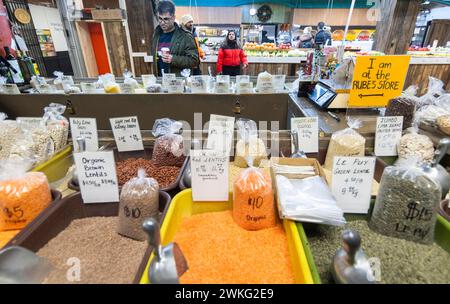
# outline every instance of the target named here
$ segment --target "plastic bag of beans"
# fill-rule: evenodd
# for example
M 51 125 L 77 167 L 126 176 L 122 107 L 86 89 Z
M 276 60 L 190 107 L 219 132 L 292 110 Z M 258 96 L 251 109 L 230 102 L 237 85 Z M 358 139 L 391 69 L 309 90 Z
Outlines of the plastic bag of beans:
M 182 127 L 182 123 L 168 118 L 164 118 L 162 119 L 157 119 L 154 124 L 152 134 L 158 139 L 156 139 L 152 156 L 152 160 L 156 166 L 176 166 L 181 167 L 185 159 L 183 143 L 183 137 L 176 133 L 180 133 Z
M 158 183 L 155 179 L 147 177 L 144 169 L 138 169 L 138 176 L 131 179 L 124 185 L 121 191 L 120 197 L 119 214 L 118 233 L 124 236 L 134 239 L 142 241 L 146 240 L 146 234 L 142 228 L 142 224 L 145 219 L 151 217 L 158 219 L 159 217 L 159 187 Z
M 0 231 L 22 229 L 46 208 L 52 200 L 51 193 L 47 178 L 42 172 L 26 172 L 27 165 L 25 161 L 11 159 L 0 162 Z
M 68 137 L 69 129 L 69 121 L 62 115 L 67 108 L 63 105 L 55 103 L 51 103 L 48 107 L 44 108 L 44 114 L 43 118 L 45 122 L 47 128 L 50 134 L 55 146 L 55 151 L 58 151 L 62 149 L 66 146 Z
M 332 134 L 327 152 L 324 168 L 331 170 L 333 166 L 333 161 L 335 156 L 365 156 L 365 138 L 358 133 L 355 129 L 359 129 L 362 124 L 360 120 L 356 119 L 348 118 L 347 123 L 349 127 L 345 129 L 336 132 Z
M 274 202 L 274 196 L 271 179 L 269 175 L 261 170 L 253 167 L 244 170 L 235 181 L 233 185 L 233 219 L 239 226 L 247 230 L 257 230 L 269 228 L 276 225 L 276 208 Z
M 241 118 L 237 120 L 236 125 L 239 139 L 236 145 L 236 152 L 234 162 L 235 165 L 242 168 L 247 168 L 247 159 L 252 158 L 255 166 L 258 167 L 262 159 L 267 159 L 267 155 L 266 148 L 263 141 L 258 138 L 258 133 L 257 126 L 255 121 Z
M 11 120 L 6 120 L 7 116 L 5 113 L 0 113 L 0 159 L 4 159 L 9 157 L 11 149 L 15 142 L 22 132 L 20 127 L 15 121 Z

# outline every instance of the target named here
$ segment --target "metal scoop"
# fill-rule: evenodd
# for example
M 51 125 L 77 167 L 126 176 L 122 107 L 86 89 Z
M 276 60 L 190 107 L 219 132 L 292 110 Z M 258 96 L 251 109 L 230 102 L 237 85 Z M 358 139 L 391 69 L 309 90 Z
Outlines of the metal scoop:
M 435 181 L 441 186 L 442 192 L 442 199 L 444 199 L 448 192 L 450 188 L 450 175 L 443 166 L 439 164 L 447 153 L 450 147 L 450 138 L 444 138 L 440 140 L 440 141 L 435 151 L 434 158 L 431 164 L 426 164 L 422 166 L 422 170 L 424 171 L 426 175 Z
M 47 276 L 52 271 L 53 267 L 47 260 L 38 256 L 30 250 L 17 246 L 12 246 L 0 251 L 0 284 L 37 284 L 42 283 Z
M 294 150 L 292 154 L 291 153 L 291 158 L 307 158 L 306 153 L 305 155 L 304 151 L 300 150 L 299 143 L 299 139 L 297 131 L 291 131 L 292 140 L 294 148 Z
M 85 138 L 80 136 L 76 138 L 77 143 L 79 148 L 77 152 L 85 152 L 86 150 L 86 142 Z M 76 170 L 74 170 L 72 180 L 71 182 L 74 186 L 79 187 L 79 182 L 78 175 Z
M 179 246 L 175 243 L 171 243 L 163 247 L 160 243 L 160 228 L 158 222 L 152 218 L 144 220 L 143 227 L 144 231 L 148 234 L 149 244 L 153 249 L 154 257 L 150 265 L 148 277 L 151 284 L 179 284 L 179 278 L 187 271 L 188 267 L 187 262 Z

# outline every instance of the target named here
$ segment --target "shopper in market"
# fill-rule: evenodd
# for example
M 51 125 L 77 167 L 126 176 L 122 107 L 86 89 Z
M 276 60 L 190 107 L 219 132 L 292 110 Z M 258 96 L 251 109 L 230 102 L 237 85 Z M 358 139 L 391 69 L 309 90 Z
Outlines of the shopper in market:
M 199 44 L 198 37 L 196 30 L 193 24 L 194 21 L 192 16 L 187 14 L 188 15 L 183 15 L 181 18 L 181 28 L 187 32 L 193 35 L 198 51 L 198 55 L 200 60 L 202 60 L 205 58 L 205 54 Z M 200 66 L 197 66 L 197 67 L 193 69 L 193 75 L 200 75 L 201 73 Z
M 159 24 L 155 30 L 152 42 L 152 52 L 155 56 L 154 65 L 158 76 L 162 76 L 162 70 L 166 73 L 174 73 L 180 76 L 180 72 L 184 69 L 193 69 L 199 66 L 199 57 L 197 48 L 192 34 L 185 31 L 175 22 L 175 6 L 173 2 L 169 0 L 159 1 L 157 9 L 157 15 Z
M 314 42 L 316 46 L 324 46 L 325 44 L 330 45 L 331 45 L 331 34 L 327 33 L 329 32 L 325 30 L 325 23 L 323 22 L 319 22 L 318 25 L 318 31 L 315 37 L 315 38 Z
M 247 58 L 244 51 L 241 47 L 237 40 L 236 36 L 236 32 L 234 30 L 230 30 L 227 35 L 219 50 L 217 65 L 217 74 L 220 74 L 234 76 L 241 74 L 241 64 L 243 69 L 246 69 L 248 66 Z
M 300 41 L 299 46 L 301 48 L 313 48 L 314 46 L 314 38 L 312 34 L 312 28 L 310 27 L 305 27 L 304 31 L 303 29 L 303 33 L 300 37 Z

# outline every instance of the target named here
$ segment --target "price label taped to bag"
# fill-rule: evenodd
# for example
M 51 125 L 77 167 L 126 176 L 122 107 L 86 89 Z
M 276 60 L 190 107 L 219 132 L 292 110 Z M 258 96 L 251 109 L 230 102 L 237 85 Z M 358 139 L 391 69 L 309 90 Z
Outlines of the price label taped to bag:
M 111 117 L 110 122 L 113 132 L 118 150 L 120 152 L 144 150 L 144 148 L 140 129 L 138 119 L 135 115 L 130 117 L 112 118 Z
M 96 118 L 70 118 L 71 133 L 72 137 L 74 150 L 75 152 L 79 151 L 79 148 L 77 140 L 78 137 L 83 137 L 86 142 L 86 151 L 94 152 L 98 150 L 98 136 Z
M 337 201 L 339 207 L 346 213 L 356 213 L 365 214 L 369 211 L 376 157 L 341 157 L 337 156 L 334 157 L 332 177 L 332 192 Z
M 318 117 L 302 117 L 298 118 L 291 118 L 291 130 L 297 132 L 298 136 L 300 149 L 307 153 L 317 153 L 319 150 L 319 140 L 318 121 Z M 295 148 L 292 144 L 292 152 Z
M 44 125 L 43 118 L 41 117 L 17 117 L 16 120 L 21 126 L 24 129 L 30 129 L 39 128 L 39 127 Z
M 184 91 L 184 81 L 181 79 L 172 79 L 167 81 L 167 87 L 168 93 L 183 93 Z
M 114 155 L 112 151 L 107 151 L 103 152 L 91 152 L 75 153 L 74 157 L 81 193 L 84 203 L 95 203 L 118 202 L 119 198 L 118 185 Z
M 377 120 L 376 130 L 375 145 L 375 156 L 394 156 L 398 155 L 397 150 L 397 146 L 402 136 L 403 122 L 403 116 L 394 116 L 390 117 L 378 117 Z
M 190 158 L 191 164 L 192 190 L 194 201 L 228 201 L 229 191 L 228 181 L 229 159 L 228 155 L 221 152 L 210 150 L 191 150 Z
M 234 132 L 234 126 L 235 118 L 226 116 L 216 115 L 212 114 L 210 117 L 207 144 L 207 149 L 213 150 L 226 153 L 228 156 L 231 150 Z

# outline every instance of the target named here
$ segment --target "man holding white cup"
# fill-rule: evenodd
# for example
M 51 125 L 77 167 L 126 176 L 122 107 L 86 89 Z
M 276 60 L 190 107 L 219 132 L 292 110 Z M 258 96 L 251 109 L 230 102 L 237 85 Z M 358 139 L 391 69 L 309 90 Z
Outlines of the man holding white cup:
M 159 25 L 155 30 L 152 43 L 152 52 L 155 56 L 154 61 L 154 70 L 156 75 L 162 76 L 162 70 L 165 73 L 174 73 L 180 76 L 180 72 L 184 69 L 192 69 L 198 66 L 199 62 L 198 52 L 193 35 L 186 32 L 181 29 L 175 21 L 175 6 L 171 0 L 165 0 L 159 2 L 157 10 Z

